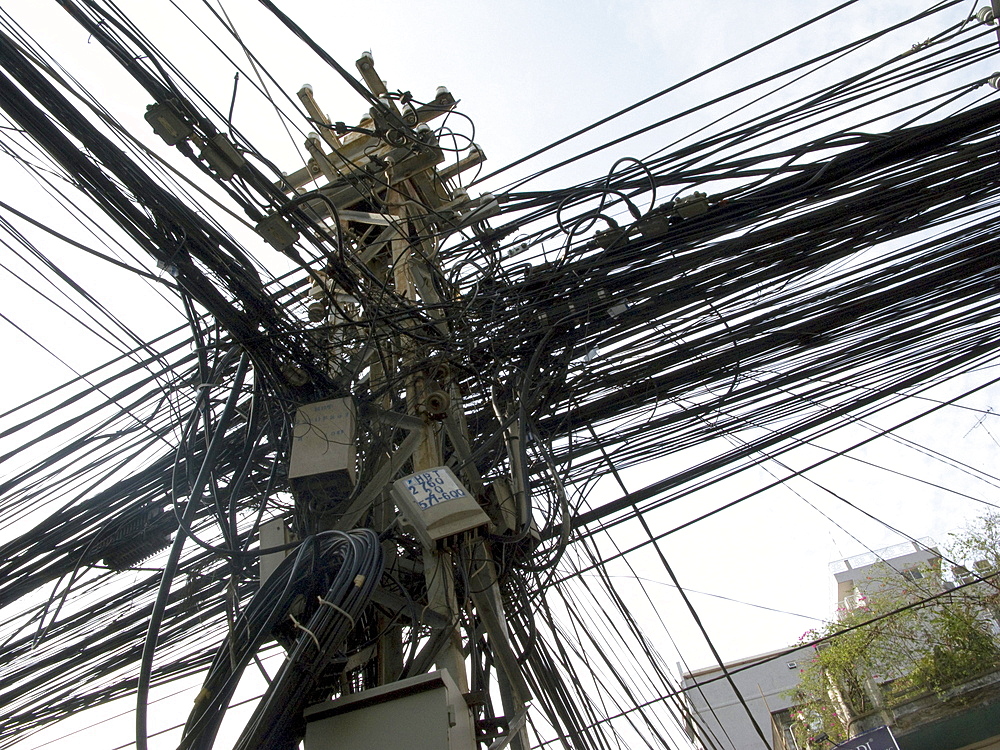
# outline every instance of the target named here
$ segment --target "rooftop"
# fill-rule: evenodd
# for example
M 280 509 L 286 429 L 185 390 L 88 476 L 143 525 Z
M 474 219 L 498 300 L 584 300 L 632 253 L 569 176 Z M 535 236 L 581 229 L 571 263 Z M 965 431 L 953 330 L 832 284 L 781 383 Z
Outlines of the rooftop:
M 890 560 L 917 552 L 928 552 L 938 555 L 935 541 L 929 537 L 924 537 L 913 541 L 902 542 L 884 548 L 859 554 L 845 559 L 833 561 L 829 565 L 830 573 L 836 574 Z

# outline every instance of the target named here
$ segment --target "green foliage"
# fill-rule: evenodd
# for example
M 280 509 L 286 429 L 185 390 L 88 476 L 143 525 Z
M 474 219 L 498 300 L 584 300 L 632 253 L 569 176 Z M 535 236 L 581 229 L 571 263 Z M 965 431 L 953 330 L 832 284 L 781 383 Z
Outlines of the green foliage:
M 934 615 L 934 633 L 939 640 L 917 659 L 915 666 L 906 679 L 915 690 L 945 691 L 955 685 L 1000 665 L 1000 648 L 990 632 L 990 624 L 982 612 L 963 608 L 939 608 Z
M 801 673 L 800 684 L 790 695 L 798 707 L 794 731 L 802 747 L 809 747 L 808 739 L 825 732 L 835 744 L 846 740 L 851 732 L 850 720 L 882 708 L 890 708 L 929 692 L 940 694 L 975 677 L 1000 668 L 1000 646 L 996 638 L 1000 576 L 1000 515 L 990 515 L 953 537 L 944 556 L 963 563 L 987 580 L 935 597 L 943 591 L 940 570 L 924 569 L 921 576 L 904 576 L 888 567 L 873 574 L 868 583 L 869 590 L 856 608 L 840 611 L 836 621 L 802 635 L 800 644 L 827 638 Z
M 950 540 L 947 546 L 949 559 L 958 560 L 975 570 L 977 561 L 985 564 L 981 566 L 983 572 L 1000 571 L 1000 513 L 991 513 L 977 520 L 968 526 L 961 532 L 950 534 Z

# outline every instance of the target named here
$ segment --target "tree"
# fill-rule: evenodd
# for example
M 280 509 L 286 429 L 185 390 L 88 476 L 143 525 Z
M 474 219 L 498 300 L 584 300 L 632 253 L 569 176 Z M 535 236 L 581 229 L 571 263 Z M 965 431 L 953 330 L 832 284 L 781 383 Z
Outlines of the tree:
M 942 558 L 951 563 L 955 580 L 945 580 L 939 568 L 920 569 L 920 575 L 883 566 L 871 576 L 865 595 L 858 598 L 858 606 L 839 610 L 837 620 L 802 635 L 800 644 L 818 641 L 813 660 L 801 670 L 800 684 L 790 693 L 796 702 L 794 730 L 801 745 L 808 748 L 810 738 L 824 733 L 836 744 L 851 737 L 858 719 L 884 709 L 889 709 L 923 695 L 935 693 L 950 701 L 944 694 L 953 687 L 1000 668 L 1000 523 L 1000 514 L 989 514 L 951 536 Z

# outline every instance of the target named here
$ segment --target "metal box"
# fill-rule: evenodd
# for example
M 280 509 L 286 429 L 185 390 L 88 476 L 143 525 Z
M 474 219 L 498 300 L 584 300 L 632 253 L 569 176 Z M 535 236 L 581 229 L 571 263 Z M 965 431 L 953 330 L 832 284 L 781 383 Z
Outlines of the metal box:
M 289 481 L 298 501 L 317 510 L 327 508 L 346 498 L 353 491 L 356 479 L 355 405 L 352 398 L 341 398 L 305 405 L 296 410 L 289 468 Z
M 259 543 L 261 549 L 269 549 L 286 545 L 296 541 L 284 518 L 275 518 L 260 525 L 259 532 Z M 261 555 L 259 561 L 259 582 L 262 586 L 292 550 L 290 549 Z
M 476 750 L 474 723 L 465 699 L 447 671 L 439 670 L 322 703 L 307 709 L 304 714 L 306 723 L 305 750 Z
M 433 548 L 438 541 L 489 524 L 489 518 L 472 495 L 466 490 L 448 467 L 441 466 L 406 476 L 394 482 L 392 486 L 392 494 L 403 515 L 412 526 L 426 547 Z

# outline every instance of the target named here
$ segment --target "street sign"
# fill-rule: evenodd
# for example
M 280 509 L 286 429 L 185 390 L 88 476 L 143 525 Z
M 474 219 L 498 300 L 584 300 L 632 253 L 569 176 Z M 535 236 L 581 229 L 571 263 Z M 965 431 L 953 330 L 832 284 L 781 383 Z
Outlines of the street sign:
M 832 750 L 900 750 L 889 726 L 882 726 L 864 733 L 836 746 Z

